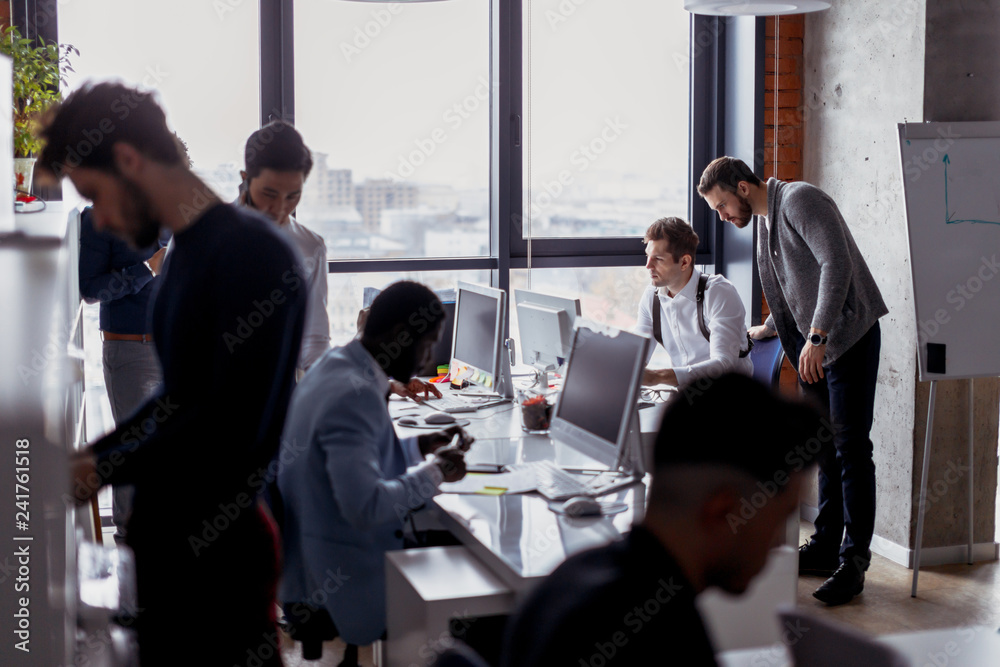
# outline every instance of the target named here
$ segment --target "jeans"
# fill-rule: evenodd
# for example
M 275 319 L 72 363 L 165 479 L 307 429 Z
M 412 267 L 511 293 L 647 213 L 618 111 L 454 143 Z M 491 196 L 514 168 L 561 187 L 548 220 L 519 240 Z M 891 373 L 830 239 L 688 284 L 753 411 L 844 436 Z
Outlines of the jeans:
M 104 341 L 102 350 L 104 375 L 113 418 L 116 424 L 120 424 L 134 412 L 155 392 L 161 381 L 160 366 L 153 342 L 129 341 Z M 116 527 L 115 542 L 121 544 L 126 534 L 126 523 L 131 512 L 134 489 L 129 485 L 117 485 L 113 487 L 112 512 L 113 521 Z
M 877 321 L 861 339 L 829 366 L 824 367 L 824 378 L 810 385 L 798 379 L 805 395 L 827 410 L 834 428 L 833 442 L 825 444 L 818 457 L 819 477 L 819 511 L 814 524 L 816 531 L 810 540 L 820 551 L 839 552 L 841 563 L 853 563 L 860 571 L 867 570 L 871 556 L 869 549 L 874 530 L 876 502 L 875 468 L 873 458 L 873 444 L 870 438 L 880 351 L 880 327 Z M 798 356 L 806 342 L 800 335 L 795 346 Z

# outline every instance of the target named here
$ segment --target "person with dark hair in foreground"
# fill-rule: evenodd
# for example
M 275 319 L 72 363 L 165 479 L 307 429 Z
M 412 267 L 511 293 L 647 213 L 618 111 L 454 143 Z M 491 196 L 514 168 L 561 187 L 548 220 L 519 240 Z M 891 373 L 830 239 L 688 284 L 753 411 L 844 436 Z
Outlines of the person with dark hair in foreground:
M 138 605 L 136 625 L 142 667 L 192 663 L 211 665 L 281 665 L 274 605 L 277 574 L 276 537 L 272 521 L 256 500 L 269 475 L 268 465 L 276 453 L 292 386 L 306 305 L 296 252 L 263 216 L 221 202 L 189 168 L 160 108 L 150 94 L 116 83 L 87 84 L 69 96 L 48 120 L 43 135 L 47 142 L 37 165 L 43 172 L 69 178 L 79 193 L 93 202 L 94 227 L 111 231 L 138 247 L 147 247 L 157 239 L 161 225 L 173 233 L 174 243 L 152 312 L 153 338 L 163 372 L 163 383 L 154 396 L 112 432 L 73 457 L 73 494 L 85 502 L 104 484 L 134 484 L 136 495 L 125 541 L 135 552 Z M 202 636 L 197 648 L 187 637 Z
M 306 284 L 308 300 L 302 345 L 297 366 L 300 372 L 307 370 L 330 348 L 330 328 L 327 307 L 328 282 L 327 251 L 323 237 L 301 224 L 292 216 L 301 198 L 305 183 L 313 165 L 311 154 L 297 130 L 292 125 L 277 119 L 250 135 L 245 145 L 245 168 L 241 173 L 242 183 L 239 202 L 268 216 L 298 249 L 303 257 L 303 279 Z
M 757 255 L 761 285 L 771 312 L 764 323 L 749 330 L 754 339 L 777 335 L 786 354 L 797 368 L 801 390 L 828 412 L 835 431 L 831 442 L 825 443 L 818 460 L 819 509 L 812 538 L 799 550 L 799 573 L 829 577 L 812 595 L 830 606 L 847 603 L 863 591 L 876 515 L 876 476 L 871 437 L 881 344 L 879 318 L 888 312 L 879 289 L 836 203 L 823 190 L 804 182 L 788 183 L 772 178 L 764 184 L 743 161 L 727 156 L 714 159 L 704 171 L 697 190 L 719 217 L 742 229 L 757 216 Z
M 439 335 L 445 311 L 434 292 L 417 282 L 395 282 L 374 299 L 360 338 L 327 353 L 298 385 L 291 404 L 279 455 L 278 487 L 284 500 L 283 540 L 285 559 L 280 595 L 290 621 L 295 624 L 298 609 L 325 608 L 346 643 L 363 646 L 381 638 L 386 628 L 384 554 L 403 547 L 404 520 L 434 495 L 442 481 L 458 481 L 465 475 L 464 453 L 473 440 L 457 426 L 401 441 L 396 435 L 387 404 L 390 378 L 410 378 L 424 363 Z M 457 434 L 459 443 L 446 446 Z
M 645 519 L 623 540 L 570 557 L 532 592 L 509 622 L 502 664 L 506 667 L 605 665 L 675 665 L 687 667 L 715 665 L 714 650 L 695 605 L 695 597 L 710 586 L 740 595 L 765 565 L 770 548 L 780 543 L 788 516 L 797 509 L 805 469 L 810 465 L 806 443 L 822 430 L 819 414 L 809 407 L 780 397 L 753 379 L 737 374 L 726 374 L 707 385 L 686 385 L 668 405 L 655 443 L 654 468 Z M 775 433 L 747 428 L 762 415 L 783 427 Z

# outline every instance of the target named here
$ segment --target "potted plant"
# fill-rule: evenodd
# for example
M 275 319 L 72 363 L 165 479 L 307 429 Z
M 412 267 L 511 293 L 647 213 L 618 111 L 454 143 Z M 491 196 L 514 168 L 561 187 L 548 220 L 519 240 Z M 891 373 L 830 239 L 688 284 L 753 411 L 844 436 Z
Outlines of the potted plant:
M 61 100 L 60 83 L 66 83 L 64 72 L 73 72 L 69 58 L 70 54 L 79 55 L 79 51 L 71 45 L 51 43 L 34 46 L 34 40 L 22 37 L 18 29 L 13 26 L 3 29 L 3 37 L 0 41 L 0 52 L 13 59 L 13 131 L 15 168 L 15 186 L 18 191 L 27 193 L 30 187 L 35 154 L 42 146 L 36 134 L 39 117 L 55 102 Z

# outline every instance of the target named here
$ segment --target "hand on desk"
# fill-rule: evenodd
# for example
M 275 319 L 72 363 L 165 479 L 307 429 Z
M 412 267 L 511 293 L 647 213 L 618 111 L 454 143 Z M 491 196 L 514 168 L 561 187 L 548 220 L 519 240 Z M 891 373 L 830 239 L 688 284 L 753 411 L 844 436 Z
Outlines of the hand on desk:
M 644 386 L 667 385 L 672 386 L 677 386 L 677 377 L 673 369 L 650 369 L 646 368 L 643 372 L 641 384 Z
M 403 397 L 411 399 L 419 403 L 428 398 L 432 395 L 437 398 L 441 398 L 443 396 L 436 386 L 413 377 L 409 382 L 405 384 L 397 380 L 390 380 L 390 388 L 391 392 Z

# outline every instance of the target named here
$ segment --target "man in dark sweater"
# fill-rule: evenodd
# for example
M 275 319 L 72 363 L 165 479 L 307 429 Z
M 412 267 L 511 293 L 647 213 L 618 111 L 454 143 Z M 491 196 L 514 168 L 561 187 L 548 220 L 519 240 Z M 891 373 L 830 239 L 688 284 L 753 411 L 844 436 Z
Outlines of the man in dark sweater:
M 764 324 L 749 329 L 754 339 L 778 335 L 786 354 L 797 366 L 800 384 L 806 394 L 828 411 L 835 432 L 819 452 L 819 510 L 812 539 L 799 550 L 799 573 L 829 576 L 813 596 L 831 606 L 846 603 L 862 591 L 871 556 L 869 549 L 874 530 L 876 499 L 875 469 L 871 439 L 881 340 L 878 319 L 888 312 L 879 290 L 834 200 L 820 189 L 805 182 L 788 183 L 772 178 L 764 185 L 743 161 L 722 156 L 705 168 L 697 191 L 720 217 L 743 229 L 757 215 L 758 261 L 761 284 L 771 312 Z
M 65 99 L 43 132 L 47 142 L 38 164 L 43 171 L 70 178 L 79 193 L 93 202 L 94 227 L 112 231 L 139 248 L 156 240 L 161 225 L 173 233 L 175 246 L 153 309 L 153 337 L 163 370 L 162 388 L 114 431 L 74 457 L 73 467 L 76 498 L 87 499 L 103 484 L 132 483 L 137 491 L 126 541 L 135 551 L 139 609 L 136 623 L 142 665 L 233 664 L 280 665 L 274 611 L 277 563 L 274 525 L 257 503 L 257 493 L 276 472 L 274 460 L 291 390 L 304 317 L 305 297 L 297 254 L 268 221 L 251 212 L 222 203 L 188 168 L 153 96 L 119 84 L 86 85 Z M 185 640 L 194 633 L 204 638 L 196 648 Z
M 126 242 L 110 233 L 97 231 L 94 227 L 91 207 L 87 207 L 81 215 L 79 278 L 81 296 L 88 304 L 100 303 L 99 323 L 102 341 L 102 362 L 107 393 L 114 422 L 120 424 L 154 393 L 161 381 L 160 366 L 152 340 L 151 321 L 152 298 L 161 281 L 159 277 L 166 248 L 158 241 L 148 248 L 132 249 Z M 128 485 L 116 485 L 113 490 L 112 505 L 116 543 L 124 543 L 126 524 L 131 511 L 134 488 Z
M 781 542 L 787 517 L 798 507 L 799 493 L 807 463 L 799 453 L 822 427 L 817 412 L 803 405 L 780 398 L 747 376 L 727 374 L 708 384 L 683 388 L 666 409 L 655 446 L 653 478 L 646 515 L 625 540 L 579 554 L 562 564 L 531 594 L 509 623 L 502 664 L 506 667 L 575 667 L 625 665 L 674 665 L 692 667 L 715 665 L 714 650 L 695 605 L 695 596 L 713 585 L 734 594 L 743 593 L 765 564 L 771 547 Z M 783 426 L 779 433 L 753 432 L 746 428 L 762 414 Z

